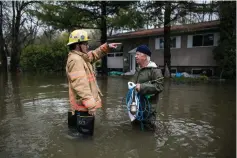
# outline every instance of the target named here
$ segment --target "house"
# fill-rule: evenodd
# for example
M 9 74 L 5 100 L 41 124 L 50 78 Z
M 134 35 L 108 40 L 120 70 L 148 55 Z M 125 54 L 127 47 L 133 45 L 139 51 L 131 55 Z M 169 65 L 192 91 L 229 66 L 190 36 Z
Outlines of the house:
M 116 49 L 111 50 L 111 51 L 112 52 L 108 53 L 107 58 L 107 66 L 110 72 L 111 71 L 119 71 L 123 72 L 124 66 L 124 60 L 123 53 L 124 55 L 123 50 L 123 45 L 119 45 Z
M 174 26 L 171 27 L 171 72 L 187 72 L 193 74 L 200 74 L 205 70 L 208 75 L 213 75 L 217 66 L 215 60 L 214 60 L 212 51 L 215 46 L 217 46 L 219 38 L 219 21 L 210 21 L 201 23 L 180 25 Z M 146 44 L 152 52 L 151 58 L 160 68 L 164 70 L 164 28 L 154 28 L 156 29 L 142 30 L 118 34 L 108 37 L 108 42 L 119 42 L 123 43 L 123 50 L 121 50 L 123 53 L 123 72 L 134 72 L 136 67 L 135 58 L 135 53 L 136 47 L 142 44 Z M 109 63 L 110 58 L 108 58 Z

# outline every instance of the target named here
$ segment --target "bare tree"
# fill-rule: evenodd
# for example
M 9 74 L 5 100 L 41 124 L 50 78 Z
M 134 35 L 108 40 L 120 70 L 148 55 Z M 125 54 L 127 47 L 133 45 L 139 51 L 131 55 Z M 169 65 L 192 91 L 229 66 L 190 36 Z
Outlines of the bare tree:
M 24 18 L 24 16 L 27 10 L 27 7 L 37 2 L 31 1 L 12 1 L 12 7 L 11 32 L 11 43 L 10 41 L 11 47 L 12 49 L 10 50 L 11 54 L 11 71 L 16 72 L 19 65 L 20 60 L 21 46 L 22 43 L 25 38 L 22 38 L 21 36 L 22 34 L 21 29 L 26 23 L 27 18 Z
M 6 53 L 4 49 L 4 43 L 5 43 L 3 35 L 3 17 L 4 19 L 3 14 L 4 2 L 0 1 L 0 69 L 1 67 L 2 71 L 6 71 L 7 69 L 7 58 Z

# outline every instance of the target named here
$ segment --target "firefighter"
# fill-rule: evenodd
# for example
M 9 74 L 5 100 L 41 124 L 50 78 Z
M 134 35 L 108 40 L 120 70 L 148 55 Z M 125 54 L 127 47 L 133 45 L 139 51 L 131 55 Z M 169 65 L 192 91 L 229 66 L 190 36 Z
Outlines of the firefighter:
M 69 49 L 68 57 L 66 65 L 66 72 L 68 80 L 69 90 L 69 97 L 71 108 L 71 116 L 75 116 L 75 112 L 84 113 L 94 116 L 97 109 L 102 107 L 101 96 L 102 94 L 97 84 L 94 70 L 92 64 L 103 57 L 105 55 L 112 49 L 116 48 L 120 43 L 105 43 L 96 49 L 88 52 L 88 43 L 89 39 L 88 34 L 85 30 L 78 29 L 80 30 L 75 30 L 70 34 L 69 39 L 68 45 Z M 69 120 L 69 125 L 74 123 L 70 122 L 70 117 Z

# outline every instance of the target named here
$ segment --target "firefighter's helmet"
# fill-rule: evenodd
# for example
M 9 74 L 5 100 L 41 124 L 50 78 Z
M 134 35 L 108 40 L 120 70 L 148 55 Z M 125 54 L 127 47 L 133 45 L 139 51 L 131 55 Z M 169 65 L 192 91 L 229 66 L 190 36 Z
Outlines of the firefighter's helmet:
M 69 46 L 70 45 L 76 43 L 89 41 L 90 40 L 88 36 L 88 34 L 85 30 L 77 29 L 79 30 L 75 30 L 72 32 L 71 33 L 69 37 L 69 41 L 67 45 Z

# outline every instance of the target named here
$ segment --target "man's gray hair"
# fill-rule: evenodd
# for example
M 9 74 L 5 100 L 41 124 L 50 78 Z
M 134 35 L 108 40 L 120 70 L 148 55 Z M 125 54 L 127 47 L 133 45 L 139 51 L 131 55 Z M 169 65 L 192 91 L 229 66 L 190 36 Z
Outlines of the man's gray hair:
M 150 56 L 146 55 L 148 63 L 150 62 Z

